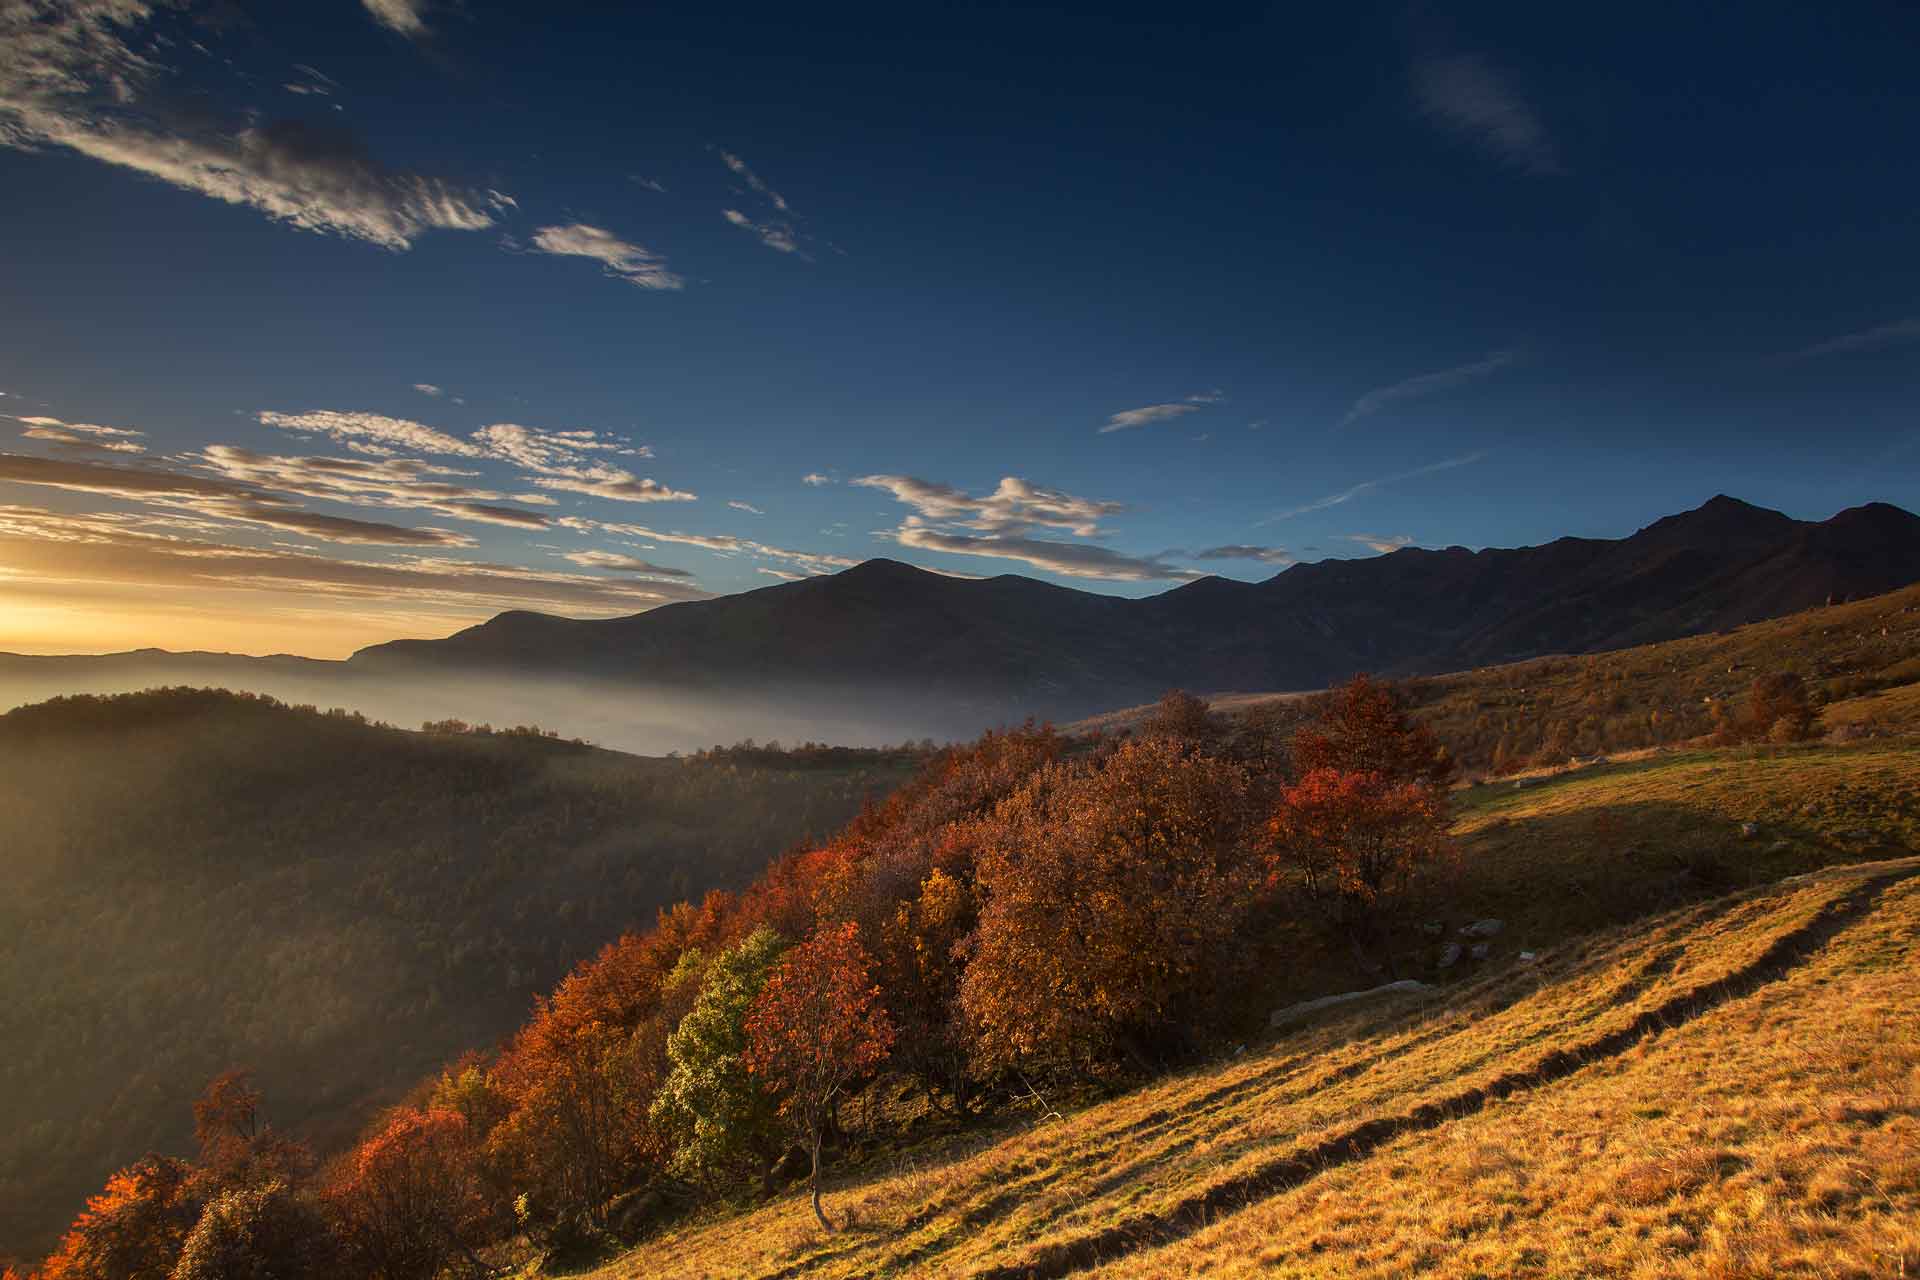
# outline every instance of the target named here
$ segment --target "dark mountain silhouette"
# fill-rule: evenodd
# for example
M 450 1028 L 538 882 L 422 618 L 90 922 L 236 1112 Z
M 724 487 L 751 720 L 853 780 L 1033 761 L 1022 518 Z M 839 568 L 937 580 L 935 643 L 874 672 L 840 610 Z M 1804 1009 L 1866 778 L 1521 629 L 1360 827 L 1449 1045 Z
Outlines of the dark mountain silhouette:
M 1174 685 L 1204 690 L 1314 688 L 1363 669 L 1396 675 L 1455 670 L 1547 653 L 1603 650 L 1718 630 L 1836 600 L 1882 593 L 1920 579 L 1920 517 L 1881 502 L 1853 508 L 1816 524 L 1722 496 L 1618 540 L 1568 538 L 1519 549 L 1403 549 L 1375 559 L 1295 565 L 1259 584 L 1208 577 L 1144 600 L 1119 599 L 1008 575 L 982 580 L 954 579 L 889 560 L 869 561 L 842 573 L 616 619 L 581 621 L 514 611 L 439 641 L 397 641 L 360 651 L 349 663 L 357 671 L 491 673 L 593 676 L 694 691 L 817 690 L 943 709 L 939 719 L 1077 715 L 1147 697 Z

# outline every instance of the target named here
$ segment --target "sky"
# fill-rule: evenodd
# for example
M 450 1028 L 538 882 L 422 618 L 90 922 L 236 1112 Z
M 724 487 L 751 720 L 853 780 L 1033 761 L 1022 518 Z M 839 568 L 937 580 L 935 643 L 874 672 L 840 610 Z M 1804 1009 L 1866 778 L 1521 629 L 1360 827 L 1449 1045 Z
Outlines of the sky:
M 1026 574 L 1085 589 L 1143 596 L 1210 574 L 1261 580 L 1297 561 L 1624 535 L 1722 491 L 1808 519 L 1875 499 L 1920 508 L 1919 10 L 1906 3 L 1675 5 L 658 6 L 429 0 L 5 0 L 0 23 L 0 651 L 54 653 L 156 647 L 337 657 L 393 636 L 440 636 L 509 608 L 605 617 L 829 572 L 881 555 L 960 575 Z

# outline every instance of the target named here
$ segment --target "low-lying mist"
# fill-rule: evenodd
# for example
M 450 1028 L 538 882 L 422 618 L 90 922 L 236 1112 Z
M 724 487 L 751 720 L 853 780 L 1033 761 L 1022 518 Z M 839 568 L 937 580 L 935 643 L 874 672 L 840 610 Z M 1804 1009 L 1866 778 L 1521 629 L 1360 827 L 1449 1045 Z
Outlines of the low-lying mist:
M 363 672 L 343 663 L 284 658 L 251 658 L 193 654 L 130 654 L 101 657 L 0 657 L 0 711 L 64 695 L 119 693 L 164 686 L 216 687 L 267 695 L 288 703 L 343 708 L 404 728 L 451 719 L 501 728 L 529 724 L 616 750 L 658 756 L 742 741 L 818 742 L 849 746 L 878 746 L 930 738 L 940 741 L 969 737 L 990 726 L 1024 718 L 1020 708 L 947 700 L 909 691 L 880 694 L 871 689 L 792 688 L 741 690 L 689 690 L 610 680 L 473 674 L 397 674 Z

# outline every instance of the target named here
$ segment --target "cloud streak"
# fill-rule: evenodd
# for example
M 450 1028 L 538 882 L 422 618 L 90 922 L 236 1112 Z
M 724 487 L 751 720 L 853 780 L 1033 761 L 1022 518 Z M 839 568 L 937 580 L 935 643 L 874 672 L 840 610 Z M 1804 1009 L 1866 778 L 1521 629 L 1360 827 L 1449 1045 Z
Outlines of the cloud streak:
M 1517 169 L 1537 176 L 1563 173 L 1555 148 L 1537 113 L 1487 60 L 1474 54 L 1427 54 L 1416 59 L 1412 68 L 1412 91 L 1421 114 L 1444 130 Z
M 1258 522 L 1263 525 L 1342 505 L 1356 498 L 1387 485 L 1472 464 L 1484 458 L 1483 452 L 1476 452 L 1433 463 L 1408 471 L 1359 483 L 1349 488 L 1305 504 L 1276 513 Z
M 599 262 L 607 275 L 643 289 L 661 291 L 676 291 L 684 288 L 684 279 L 666 267 L 664 259 L 644 247 L 624 240 L 608 230 L 585 224 L 576 223 L 538 228 L 531 239 L 534 251 L 550 255 L 580 257 Z
M 1355 400 L 1340 423 L 1343 428 L 1396 405 L 1442 393 L 1484 379 L 1514 364 L 1518 356 L 1514 350 L 1495 351 L 1482 360 L 1431 373 L 1420 375 L 1370 390 Z
M 1066 530 L 1081 538 L 1096 536 L 1100 519 L 1125 511 L 1124 503 L 1088 499 L 1033 484 L 1016 476 L 1003 477 L 992 494 L 974 497 L 955 487 L 905 475 L 870 475 L 850 480 L 852 485 L 883 490 L 927 520 L 958 523 L 969 530 L 1004 535 L 1045 527 Z
M 411 40 L 427 34 L 428 28 L 422 15 L 426 5 L 419 0 L 362 0 L 363 7 L 378 24 Z
M 1098 434 L 1107 434 L 1130 429 L 1136 429 L 1175 419 L 1196 411 L 1205 400 L 1196 397 L 1183 402 L 1158 404 L 1120 411 L 1111 415 L 1106 423 L 1098 429 Z
M 1199 571 L 1173 565 L 1158 558 L 1130 556 L 1099 545 L 1012 536 L 978 536 L 954 534 L 928 527 L 916 517 L 909 517 L 900 528 L 881 534 L 908 548 L 956 554 L 1011 560 L 1060 575 L 1086 579 L 1130 582 L 1195 579 L 1206 575 Z
M 26 150 L 56 147 L 233 205 L 247 207 L 299 229 L 334 234 L 402 251 L 429 230 L 478 230 L 493 224 L 483 196 L 442 179 L 388 168 L 372 157 L 353 134 L 296 120 L 213 122 L 201 112 L 166 112 L 149 100 L 151 90 L 167 83 L 172 71 L 130 43 L 163 6 L 148 0 L 90 0 L 84 3 L 19 0 L 0 7 L 0 145 Z
M 1920 342 L 1920 316 L 1878 326 L 1873 328 L 1828 339 L 1787 354 L 1780 359 L 1790 363 L 1822 358 L 1829 356 L 1879 351 Z

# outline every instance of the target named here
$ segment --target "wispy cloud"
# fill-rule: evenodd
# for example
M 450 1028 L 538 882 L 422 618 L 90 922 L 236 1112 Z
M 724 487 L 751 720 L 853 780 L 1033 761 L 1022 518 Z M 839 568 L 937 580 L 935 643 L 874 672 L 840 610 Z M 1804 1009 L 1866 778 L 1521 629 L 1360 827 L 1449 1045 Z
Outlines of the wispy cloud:
M 457 532 L 433 528 L 412 528 L 305 511 L 243 485 L 153 468 L 110 466 L 95 463 L 0 454 L 0 480 L 180 507 L 213 520 L 267 526 L 335 542 L 410 547 L 460 547 L 473 545 L 472 538 Z
M 350 447 L 380 455 L 389 455 L 396 449 L 432 454 L 471 457 L 485 456 L 486 450 L 479 445 L 414 421 L 365 412 L 322 410 L 293 413 L 262 410 L 255 415 L 260 423 L 290 431 L 322 434 L 344 442 Z
M 689 578 L 693 575 L 687 570 L 663 566 L 627 554 L 595 549 L 565 553 L 563 558 L 583 567 L 627 571 L 649 576 L 673 578 Z
M 1878 351 L 1920 342 L 1920 317 L 1904 319 L 1865 330 L 1830 338 L 1786 354 L 1780 358 L 1788 363 L 1836 355 Z
M 1415 538 L 1405 533 L 1389 535 L 1367 534 L 1338 535 L 1348 540 L 1361 543 L 1377 553 L 1386 554 L 1415 544 Z
M 133 441 L 144 436 L 142 431 L 83 423 L 68 423 L 57 418 L 38 416 L 19 416 L 14 419 L 23 425 L 23 437 L 57 445 L 63 448 L 85 451 L 127 454 L 144 453 L 144 447 Z
M 1344 427 L 1398 404 L 1423 398 L 1460 387 L 1490 376 L 1516 363 L 1517 353 L 1512 350 L 1495 351 L 1483 360 L 1431 373 L 1420 375 L 1370 390 L 1354 401 L 1339 425 Z
M 952 486 L 903 475 L 869 475 L 848 482 L 854 485 L 885 490 L 920 516 L 934 521 L 955 522 L 969 530 L 1008 535 L 1039 527 L 1064 529 L 1082 538 L 1096 536 L 1100 519 L 1125 511 L 1124 504 L 1078 497 L 1062 491 L 1035 485 L 1019 477 L 1003 477 L 993 492 L 978 497 Z
M 429 510 L 468 521 L 528 529 L 546 528 L 548 516 L 499 504 L 509 495 L 444 479 L 471 474 L 409 458 L 345 458 L 264 454 L 231 445 L 213 444 L 197 455 L 200 467 L 223 478 L 262 489 L 354 505 Z
M 1258 522 L 1263 525 L 1338 506 L 1389 484 L 1472 464 L 1484 457 L 1483 452 L 1474 452 L 1434 463 L 1408 471 L 1359 483 L 1339 492 L 1296 507 L 1281 511 Z
M 426 396 L 437 398 L 444 396 L 444 390 L 438 385 L 427 383 L 412 384 L 412 389 Z
M 1531 174 L 1549 175 L 1563 172 L 1556 150 L 1539 115 L 1486 59 L 1476 54 L 1428 53 L 1416 58 L 1411 71 L 1413 91 L 1420 113 L 1443 129 L 1482 149 L 1507 164 Z
M 830 485 L 834 482 L 830 476 L 816 472 L 810 472 L 802 477 L 802 483 L 809 486 L 818 487 Z
M 410 39 L 424 35 L 428 31 L 423 15 L 427 6 L 423 0 L 362 0 L 363 7 L 379 25 Z
M 859 562 L 847 557 L 778 547 L 731 535 L 694 534 L 661 530 L 632 523 L 601 521 L 578 517 L 562 517 L 554 522 L 562 527 L 585 533 L 602 533 L 654 542 L 693 546 L 727 555 L 743 554 L 790 562 L 817 573 L 851 566 Z
M 29 150 L 52 145 L 235 205 L 252 208 L 293 227 L 363 240 L 394 250 L 406 250 L 417 236 L 432 229 L 477 230 L 492 224 L 482 196 L 446 181 L 382 166 L 349 132 L 300 121 L 213 120 L 203 112 L 164 111 L 147 99 L 173 75 L 154 52 L 167 46 L 149 40 L 138 53 L 132 43 L 162 6 L 159 0 L 89 0 L 85 4 L 36 0 L 0 7 L 0 145 Z
M 641 246 L 625 241 L 606 229 L 576 223 L 539 228 L 532 237 L 533 250 L 546 254 L 581 257 L 601 263 L 606 274 L 644 289 L 657 290 L 678 290 L 684 287 L 684 279 L 667 268 L 662 258 Z
M 567 475 L 545 475 L 533 478 L 531 482 L 538 487 L 560 491 L 567 491 L 617 501 L 639 503 L 696 501 L 697 495 L 688 491 L 677 490 L 649 478 L 639 478 L 624 469 L 601 465 L 576 469 Z
M 722 216 L 729 224 L 750 231 L 757 236 L 764 245 L 781 253 L 796 254 L 800 252 L 794 229 L 789 225 L 776 222 L 758 222 L 737 209 L 728 208 L 722 210 Z
M 765 515 L 763 510 L 747 502 L 736 500 L 730 500 L 727 504 L 729 508 L 755 515 Z
M 786 199 L 762 179 L 745 161 L 735 154 L 722 150 L 718 153 L 726 167 L 755 192 L 766 198 L 781 213 L 791 213 L 791 208 Z
M 1229 544 L 1205 549 L 1194 553 L 1191 558 L 1197 560 L 1250 560 L 1268 564 L 1289 565 L 1295 563 L 1295 558 L 1285 547 L 1241 544 Z
M 1187 580 L 1205 576 L 1202 572 L 1170 564 L 1159 558 L 1132 556 L 1098 545 L 1013 536 L 978 536 L 955 534 L 928 527 L 916 517 L 909 517 L 900 528 L 880 534 L 903 546 L 922 550 L 1010 560 L 1064 576 L 1095 580 L 1122 581 Z
M 1116 412 L 1098 430 L 1099 435 L 1144 427 L 1178 418 L 1196 411 L 1205 404 L 1214 403 L 1223 398 L 1218 391 L 1188 396 L 1184 401 L 1150 405 Z
M 629 613 L 674 601 L 706 598 L 711 594 L 686 581 L 545 571 L 517 566 L 418 555 L 375 562 L 332 557 L 282 548 L 262 548 L 164 530 L 145 513 L 59 513 L 26 506 L 0 506 L 0 568 L 14 585 L 41 581 L 68 591 L 75 582 L 130 584 L 145 592 L 239 590 L 263 594 L 293 592 L 329 598 L 368 601 L 402 600 L 421 608 L 483 610 L 517 607 L 545 607 L 597 613 Z

